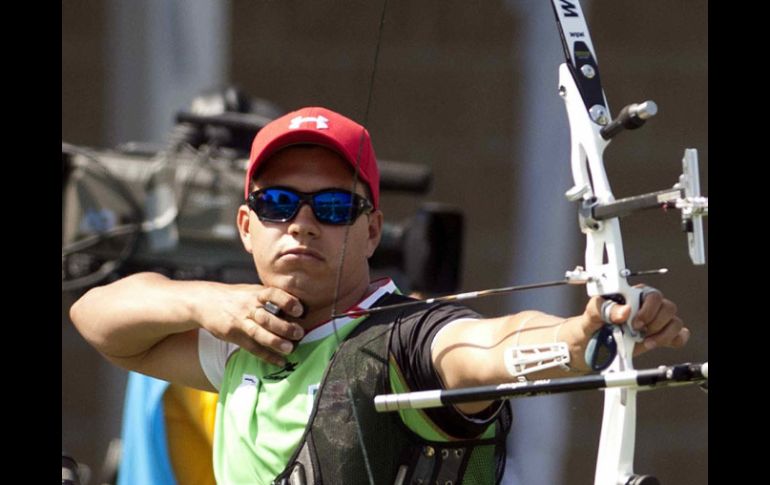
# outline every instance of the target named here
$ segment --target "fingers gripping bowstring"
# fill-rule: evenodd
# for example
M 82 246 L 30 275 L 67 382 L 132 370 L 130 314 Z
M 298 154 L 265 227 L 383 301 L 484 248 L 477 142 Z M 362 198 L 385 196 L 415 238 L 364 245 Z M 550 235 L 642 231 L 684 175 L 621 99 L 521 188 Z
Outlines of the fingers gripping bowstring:
M 365 130 L 368 125 L 368 120 L 373 94 L 373 88 L 377 67 L 388 0 L 384 0 L 381 13 L 374 56 L 371 70 L 365 110 L 362 124 Z M 337 305 L 342 281 L 345 256 L 351 224 L 346 226 L 336 277 L 336 281 L 331 314 L 332 326 L 338 349 L 342 343 L 342 340 L 339 335 L 335 319 L 333 316 L 337 314 Z M 351 382 L 347 367 L 342 367 L 347 383 L 347 392 L 355 422 L 359 445 L 363 453 L 364 462 L 370 485 L 374 485 L 375 480 L 364 441 L 363 434 L 354 401 L 350 384 Z M 355 194 L 358 182 L 360 167 L 360 162 L 363 151 L 366 134 L 362 129 L 353 177 L 351 191 Z M 351 214 L 355 208 L 351 206 Z

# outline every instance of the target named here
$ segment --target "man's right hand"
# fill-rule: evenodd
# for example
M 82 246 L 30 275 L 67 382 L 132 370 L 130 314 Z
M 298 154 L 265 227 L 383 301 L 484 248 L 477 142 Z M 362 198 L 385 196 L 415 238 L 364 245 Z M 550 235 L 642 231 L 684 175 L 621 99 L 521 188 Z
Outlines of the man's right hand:
M 296 342 L 304 336 L 304 330 L 299 324 L 286 320 L 300 317 L 303 313 L 303 307 L 299 299 L 280 289 L 248 284 L 230 285 L 212 283 L 208 297 L 196 305 L 195 316 L 201 327 L 207 330 L 217 338 L 233 343 L 262 359 L 276 365 L 281 366 L 285 364 L 284 356 L 292 351 Z M 280 310 L 276 316 L 264 307 L 270 302 Z
M 156 273 L 137 273 L 104 286 L 92 288 L 75 303 L 70 310 L 71 319 L 84 338 L 108 359 L 121 367 L 199 389 L 214 390 L 200 365 L 198 350 L 198 329 L 203 328 L 219 339 L 238 345 L 265 361 L 281 366 L 285 364 L 285 356 L 305 333 L 292 316 L 302 315 L 302 306 L 297 298 L 279 289 L 250 284 L 229 284 L 201 281 L 176 281 Z M 278 316 L 269 313 L 263 306 L 269 302 L 280 308 Z

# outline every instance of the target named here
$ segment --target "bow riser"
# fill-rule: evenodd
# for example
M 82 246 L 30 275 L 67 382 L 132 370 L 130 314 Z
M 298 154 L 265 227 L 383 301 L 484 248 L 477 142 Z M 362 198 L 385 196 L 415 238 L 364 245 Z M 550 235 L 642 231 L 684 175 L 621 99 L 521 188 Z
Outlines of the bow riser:
M 559 92 L 564 100 L 569 121 L 571 144 L 571 159 L 574 187 L 567 192 L 567 199 L 578 201 L 582 204 L 580 222 L 582 232 L 586 234 L 587 240 L 585 255 L 585 272 L 588 280 L 587 291 L 590 296 L 619 295 L 633 308 L 625 331 L 638 339 L 642 338 L 630 324 L 639 307 L 641 290 L 630 286 L 622 272 L 626 267 L 619 220 L 615 218 L 603 221 L 596 221 L 588 216 L 588 209 L 593 205 L 602 205 L 615 201 L 603 164 L 603 152 L 609 142 L 601 137 L 599 132 L 601 126 L 592 121 L 586 109 L 572 73 L 566 64 L 561 64 L 559 71 Z

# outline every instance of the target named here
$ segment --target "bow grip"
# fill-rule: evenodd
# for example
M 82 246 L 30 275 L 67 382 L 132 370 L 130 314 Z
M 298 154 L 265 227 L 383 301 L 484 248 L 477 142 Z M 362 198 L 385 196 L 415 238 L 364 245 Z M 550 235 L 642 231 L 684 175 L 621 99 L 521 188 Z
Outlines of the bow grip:
M 609 321 L 609 315 L 604 314 L 612 305 L 602 306 L 602 316 L 606 323 L 603 327 L 594 333 L 587 344 L 584 356 L 585 362 L 593 371 L 601 371 L 607 368 L 614 360 L 617 355 L 617 344 L 613 330 L 617 326 Z M 641 288 L 629 287 L 628 292 L 628 300 L 621 294 L 611 294 L 602 296 L 605 300 L 617 303 L 622 305 L 629 301 L 632 309 L 629 319 L 623 325 L 623 332 L 632 337 L 633 341 L 641 341 L 645 338 L 643 333 L 634 329 L 632 325 L 632 321 L 643 301 L 645 295 L 651 291 L 658 291 L 648 287 Z
M 623 331 L 631 337 L 637 342 L 643 341 L 644 337 L 644 333 L 633 328 L 632 322 L 643 302 L 645 295 L 652 291 L 658 291 L 653 288 L 645 286 L 641 288 L 631 287 L 627 289 L 628 297 L 621 294 L 602 295 L 603 298 L 622 305 L 629 303 L 631 307 L 631 312 L 628 320 L 623 325 Z M 610 325 L 609 317 L 604 321 Z

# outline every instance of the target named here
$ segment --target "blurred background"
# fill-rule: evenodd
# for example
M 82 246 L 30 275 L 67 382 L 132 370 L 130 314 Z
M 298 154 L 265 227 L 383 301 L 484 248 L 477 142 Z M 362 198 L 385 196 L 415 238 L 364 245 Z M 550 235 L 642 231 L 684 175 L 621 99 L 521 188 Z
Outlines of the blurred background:
M 252 281 L 256 278 L 233 236 L 243 145 L 232 125 L 204 125 L 195 117 L 227 110 L 251 113 L 250 124 L 307 105 L 324 105 L 367 125 L 379 156 L 394 172 L 429 173 L 431 184 L 383 192 L 382 207 L 393 228 L 390 258 L 382 257 L 382 271 L 396 272 L 404 285 L 435 294 L 557 279 L 583 261 L 584 237 L 578 229 L 576 207 L 562 196 L 571 186 L 568 127 L 563 102 L 557 94 L 557 68 L 564 58 L 550 1 L 388 1 L 383 12 L 382 2 L 241 0 L 228 2 L 88 0 L 62 3 L 62 135 L 63 147 L 62 204 L 63 282 L 62 305 L 62 448 L 96 471 L 104 464 L 110 441 L 119 436 L 127 373 L 110 365 L 85 343 L 68 320 L 68 307 L 90 284 L 148 268 L 179 278 L 209 278 L 224 281 Z M 708 196 L 708 10 L 706 1 L 582 1 L 601 71 L 602 82 L 613 115 L 629 103 L 653 99 L 660 112 L 641 129 L 616 136 L 605 153 L 606 167 L 616 198 L 668 188 L 678 180 L 684 148 L 699 149 L 702 192 Z M 592 483 L 603 403 L 601 392 L 514 400 L 514 421 L 506 480 L 535 485 Z M 637 368 L 708 359 L 708 266 L 691 266 L 678 213 L 651 211 L 622 220 L 627 264 L 632 269 L 670 268 L 669 274 L 645 279 L 675 301 L 693 334 L 689 345 L 682 351 L 658 350 L 636 359 Z M 708 484 L 708 396 L 693 386 L 639 394 L 635 470 L 655 474 L 663 484 Z M 180 162 L 185 193 L 176 226 L 145 240 L 123 233 L 85 252 L 71 245 L 111 222 L 112 213 L 84 210 L 90 200 L 97 207 L 111 207 L 126 225 L 135 223 L 136 206 L 153 211 L 167 180 L 162 157 L 172 151 Z M 546 290 L 472 302 L 472 306 L 490 317 L 533 307 L 564 316 L 582 311 L 586 299 L 583 287 Z M 444 279 L 432 281 L 398 254 L 408 232 L 426 225 L 425 217 L 441 224 L 443 245 L 430 241 L 431 268 Z M 93 165 L 113 174 L 105 179 Z

